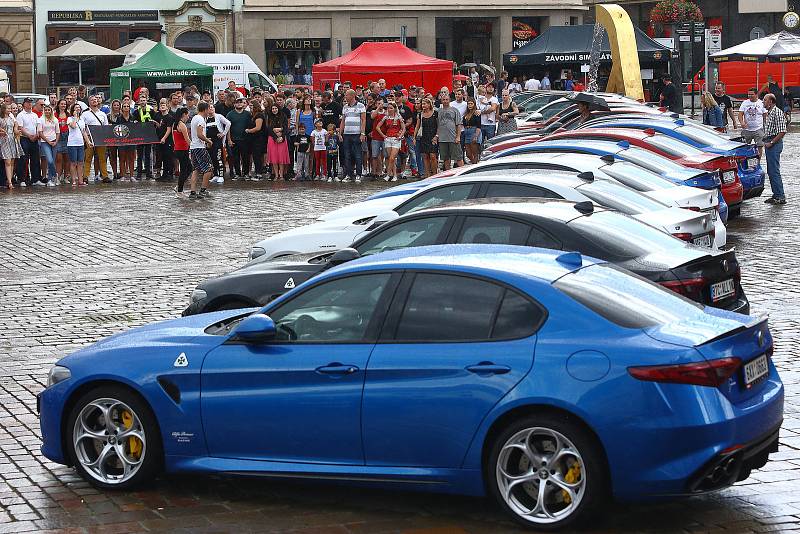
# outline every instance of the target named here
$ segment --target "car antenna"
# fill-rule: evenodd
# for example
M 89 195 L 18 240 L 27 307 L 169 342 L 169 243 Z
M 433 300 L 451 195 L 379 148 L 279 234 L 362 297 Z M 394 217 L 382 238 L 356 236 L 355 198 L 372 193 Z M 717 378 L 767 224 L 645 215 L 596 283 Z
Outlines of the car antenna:
M 582 266 L 582 255 L 578 252 L 566 252 L 561 254 L 556 257 L 556 261 L 562 264 L 567 265 L 578 267 Z
M 604 162 L 604 163 L 611 164 L 615 163 L 616 160 L 614 156 L 610 154 L 608 154 L 601 156 L 600 160 Z
M 584 181 L 591 182 L 595 181 L 594 180 L 594 176 L 593 172 L 589 171 L 585 171 L 587 172 L 582 172 L 577 175 L 578 178 Z
M 589 215 L 593 213 L 594 209 L 594 205 L 592 201 L 582 201 L 574 204 L 574 209 L 580 213 L 585 215 Z

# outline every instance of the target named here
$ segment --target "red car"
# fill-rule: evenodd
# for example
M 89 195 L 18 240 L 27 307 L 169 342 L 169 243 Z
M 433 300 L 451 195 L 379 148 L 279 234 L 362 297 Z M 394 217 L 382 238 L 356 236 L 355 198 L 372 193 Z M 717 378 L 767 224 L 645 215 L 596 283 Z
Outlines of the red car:
M 602 140 L 619 142 L 624 140 L 634 146 L 641 147 L 666 157 L 686 167 L 707 170 L 719 170 L 722 183 L 721 192 L 730 211 L 734 216 L 738 215 L 743 197 L 743 187 L 737 172 L 737 163 L 734 158 L 706 152 L 681 141 L 662 134 L 657 133 L 653 130 L 640 130 L 621 128 L 593 128 L 577 130 L 565 131 L 552 134 L 545 137 L 527 138 L 527 143 L 543 140 L 572 139 Z M 515 146 L 523 143 L 517 142 Z

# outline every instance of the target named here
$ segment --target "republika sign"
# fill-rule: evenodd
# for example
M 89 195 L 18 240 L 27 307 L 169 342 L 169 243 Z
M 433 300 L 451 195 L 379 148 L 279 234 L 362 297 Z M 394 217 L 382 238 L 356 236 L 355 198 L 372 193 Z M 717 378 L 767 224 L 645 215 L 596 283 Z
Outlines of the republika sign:
M 88 127 L 90 136 L 95 146 L 104 146 L 119 147 L 134 146 L 144 144 L 156 144 L 160 142 L 155 130 L 155 125 L 152 123 L 137 123 L 119 124 L 104 126 L 89 125 Z

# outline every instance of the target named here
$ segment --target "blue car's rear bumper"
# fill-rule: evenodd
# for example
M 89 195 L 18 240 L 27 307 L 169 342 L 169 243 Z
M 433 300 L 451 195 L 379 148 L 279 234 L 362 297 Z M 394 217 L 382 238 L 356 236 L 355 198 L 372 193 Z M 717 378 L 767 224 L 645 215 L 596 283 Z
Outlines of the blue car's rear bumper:
M 759 164 L 753 169 L 742 170 L 740 165 L 738 170 L 738 174 L 742 183 L 744 194 L 743 199 L 747 199 L 757 197 L 761 195 L 764 189 L 765 183 L 765 173 L 763 169 Z

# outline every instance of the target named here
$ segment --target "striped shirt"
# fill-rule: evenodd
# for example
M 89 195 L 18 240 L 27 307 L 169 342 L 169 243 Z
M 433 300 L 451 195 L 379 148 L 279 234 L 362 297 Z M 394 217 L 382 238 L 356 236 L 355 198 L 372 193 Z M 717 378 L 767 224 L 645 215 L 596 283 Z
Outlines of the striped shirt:
M 355 134 L 357 135 L 363 133 L 364 129 L 361 122 L 361 114 L 366 114 L 366 108 L 364 104 L 357 101 L 352 105 L 345 103 L 342 109 L 342 116 L 344 120 L 344 129 L 343 134 Z
M 774 137 L 780 133 L 787 131 L 786 113 L 776 105 L 775 105 L 768 111 L 765 123 L 764 136 L 766 138 L 770 138 Z

